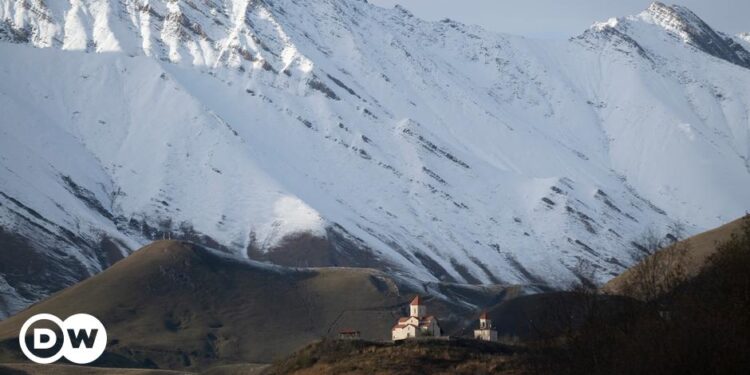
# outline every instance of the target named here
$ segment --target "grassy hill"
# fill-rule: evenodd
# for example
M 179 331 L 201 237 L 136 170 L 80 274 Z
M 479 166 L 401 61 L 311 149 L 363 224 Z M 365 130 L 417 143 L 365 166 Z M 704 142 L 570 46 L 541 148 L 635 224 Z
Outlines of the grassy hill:
M 108 329 L 108 349 L 101 361 L 106 364 L 167 368 L 200 368 L 223 363 L 246 362 L 270 362 L 322 337 L 336 335 L 340 328 L 353 327 L 362 331 L 363 337 L 374 340 L 388 339 L 392 322 L 400 313 L 402 303 L 408 299 L 391 279 L 380 272 L 368 269 L 293 269 L 234 261 L 195 245 L 172 241 L 158 241 L 140 250 L 100 274 L 62 291 L 18 314 L 0 322 L 0 341 L 4 341 L 6 362 L 14 358 L 17 337 L 21 324 L 31 315 L 44 312 L 66 317 L 74 313 L 85 312 L 98 317 Z
M 383 272 L 364 268 L 290 268 L 228 258 L 219 252 L 188 243 L 175 241 L 159 241 L 145 247 L 101 273 L 53 295 L 0 323 L 0 362 L 26 361 L 18 347 L 17 336 L 21 326 L 28 317 L 43 312 L 65 317 L 81 312 L 97 316 L 107 328 L 109 341 L 106 353 L 94 364 L 98 366 L 174 369 L 200 371 L 223 365 L 254 363 L 270 363 L 320 339 L 336 337 L 341 329 L 357 329 L 365 340 L 389 341 L 392 322 L 406 313 L 408 303 L 415 293 L 412 286 L 399 284 Z M 470 300 L 481 306 L 496 304 L 521 292 L 517 287 L 434 284 L 429 287 L 459 301 Z M 430 313 L 440 317 L 443 329 L 450 333 L 460 330 L 476 313 L 471 306 L 425 296 Z
M 650 267 L 649 263 L 659 262 L 653 266 L 658 266 L 660 272 L 664 272 L 668 268 L 680 267 L 681 278 L 689 279 L 699 274 L 710 256 L 716 253 L 719 244 L 729 239 L 732 235 L 741 232 L 744 218 L 740 218 L 717 228 L 707 231 L 670 245 L 651 255 L 608 282 L 602 287 L 602 291 L 609 294 L 628 294 L 628 286 L 632 284 L 635 278 L 639 277 L 638 267 Z M 664 259 L 662 262 L 659 258 Z

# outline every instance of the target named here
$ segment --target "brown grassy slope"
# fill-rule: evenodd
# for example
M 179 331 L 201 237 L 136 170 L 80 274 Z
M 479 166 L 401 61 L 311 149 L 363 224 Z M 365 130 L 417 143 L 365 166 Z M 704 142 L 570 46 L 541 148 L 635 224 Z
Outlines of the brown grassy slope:
M 187 373 L 181 372 L 160 370 L 142 369 L 125 369 L 103 368 L 87 367 L 68 365 L 57 365 L 53 364 L 45 365 L 13 363 L 14 364 L 0 364 L 0 374 L 15 375 L 110 375 L 182 375 Z
M 261 375 L 264 370 L 270 366 L 266 364 L 235 364 L 212 367 L 205 371 L 198 373 L 194 372 L 150 369 L 126 368 L 112 368 L 71 365 L 51 364 L 42 365 L 30 363 L 0 363 L 0 374 L 7 375 L 199 375 Z
M 261 375 L 264 370 L 271 365 L 265 364 L 246 364 L 238 364 L 224 365 L 212 367 L 207 370 L 200 373 L 202 375 Z
M 5 341 L 6 359 L 17 345 L 17 336 L 21 325 L 29 316 L 43 312 L 56 314 L 62 318 L 81 312 L 95 315 L 107 326 L 109 342 L 103 364 L 132 367 L 152 367 L 194 370 L 227 363 L 254 362 L 270 362 L 322 337 L 335 335 L 342 327 L 361 329 L 364 339 L 388 339 L 391 323 L 399 312 L 399 304 L 405 300 L 392 280 L 378 271 L 346 268 L 299 270 L 263 267 L 229 260 L 194 245 L 173 241 L 160 241 L 147 246 L 98 275 L 64 290 L 0 323 L 0 341 Z
M 396 374 L 400 375 L 435 374 L 468 375 L 497 374 L 520 374 L 521 362 L 510 347 L 498 344 L 472 340 L 437 340 L 417 341 L 411 340 L 398 344 L 386 344 L 357 341 L 335 340 L 326 340 L 308 346 L 282 361 L 279 361 L 265 371 L 262 375 L 325 375 L 330 374 L 377 375 Z
M 697 275 L 705 264 L 709 256 L 715 253 L 718 244 L 730 238 L 732 233 L 735 233 L 740 230 L 742 222 L 741 218 L 716 228 L 699 234 L 682 241 L 675 246 L 664 250 L 668 252 L 674 249 L 687 249 L 686 257 L 684 259 L 683 265 L 688 276 L 693 276 Z M 605 293 L 614 294 L 621 294 L 626 284 L 631 281 L 634 274 L 632 268 L 625 271 L 605 284 L 602 289 Z

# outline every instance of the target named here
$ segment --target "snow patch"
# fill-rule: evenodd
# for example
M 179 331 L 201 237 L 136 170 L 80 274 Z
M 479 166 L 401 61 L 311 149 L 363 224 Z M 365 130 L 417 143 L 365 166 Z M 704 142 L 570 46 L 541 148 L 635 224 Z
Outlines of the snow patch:
M 289 196 L 283 196 L 276 201 L 273 205 L 273 219 L 267 226 L 264 243 L 266 248 L 272 247 L 289 235 L 300 233 L 307 233 L 317 237 L 326 238 L 326 223 L 318 212 L 298 198 Z
M 695 141 L 695 134 L 691 125 L 687 123 L 681 123 L 677 125 L 680 131 L 691 141 Z
M 620 22 L 621 21 L 617 18 L 611 18 L 606 21 L 601 22 L 597 22 L 592 25 L 591 28 L 597 31 L 601 31 L 608 28 L 616 28 Z

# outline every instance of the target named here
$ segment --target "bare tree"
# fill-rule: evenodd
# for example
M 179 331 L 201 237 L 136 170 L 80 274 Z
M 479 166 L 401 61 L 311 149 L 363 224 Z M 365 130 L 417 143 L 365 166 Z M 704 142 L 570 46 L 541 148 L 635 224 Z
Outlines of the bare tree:
M 652 301 L 672 290 L 687 278 L 686 265 L 686 260 L 690 245 L 688 241 L 674 242 L 658 235 L 652 230 L 648 230 L 637 243 L 637 250 L 633 253 L 638 263 L 629 270 L 623 284 L 622 291 L 627 295 L 645 301 Z M 685 229 L 676 228 L 679 233 Z
M 671 243 L 677 242 L 685 239 L 687 231 L 686 232 L 686 227 L 685 223 L 679 220 L 676 220 L 668 225 L 668 238 Z

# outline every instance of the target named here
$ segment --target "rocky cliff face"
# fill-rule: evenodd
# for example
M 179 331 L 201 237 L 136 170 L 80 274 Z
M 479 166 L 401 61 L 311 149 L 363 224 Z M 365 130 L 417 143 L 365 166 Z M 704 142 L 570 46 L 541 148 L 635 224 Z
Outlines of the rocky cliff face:
M 655 4 L 641 14 L 600 23 L 570 41 L 549 42 L 496 34 L 448 20 L 434 23 L 422 21 L 401 8 L 382 9 L 360 1 L 326 0 L 226 1 L 0 1 L 0 125 L 0 225 L 2 236 L 0 267 L 0 313 L 8 314 L 63 286 L 97 272 L 152 238 L 186 238 L 231 254 L 296 266 L 345 265 L 379 267 L 409 282 L 526 283 L 560 286 L 576 278 L 580 263 L 602 282 L 632 263 L 633 242 L 649 227 L 666 234 L 677 220 L 691 232 L 709 228 L 740 216 L 750 205 L 750 73 L 746 50 L 684 8 Z
M 642 16 L 644 20 L 653 22 L 678 37 L 684 42 L 710 55 L 750 69 L 750 53 L 728 36 L 713 29 L 690 10 L 682 6 L 676 5 L 669 6 L 655 1 Z

